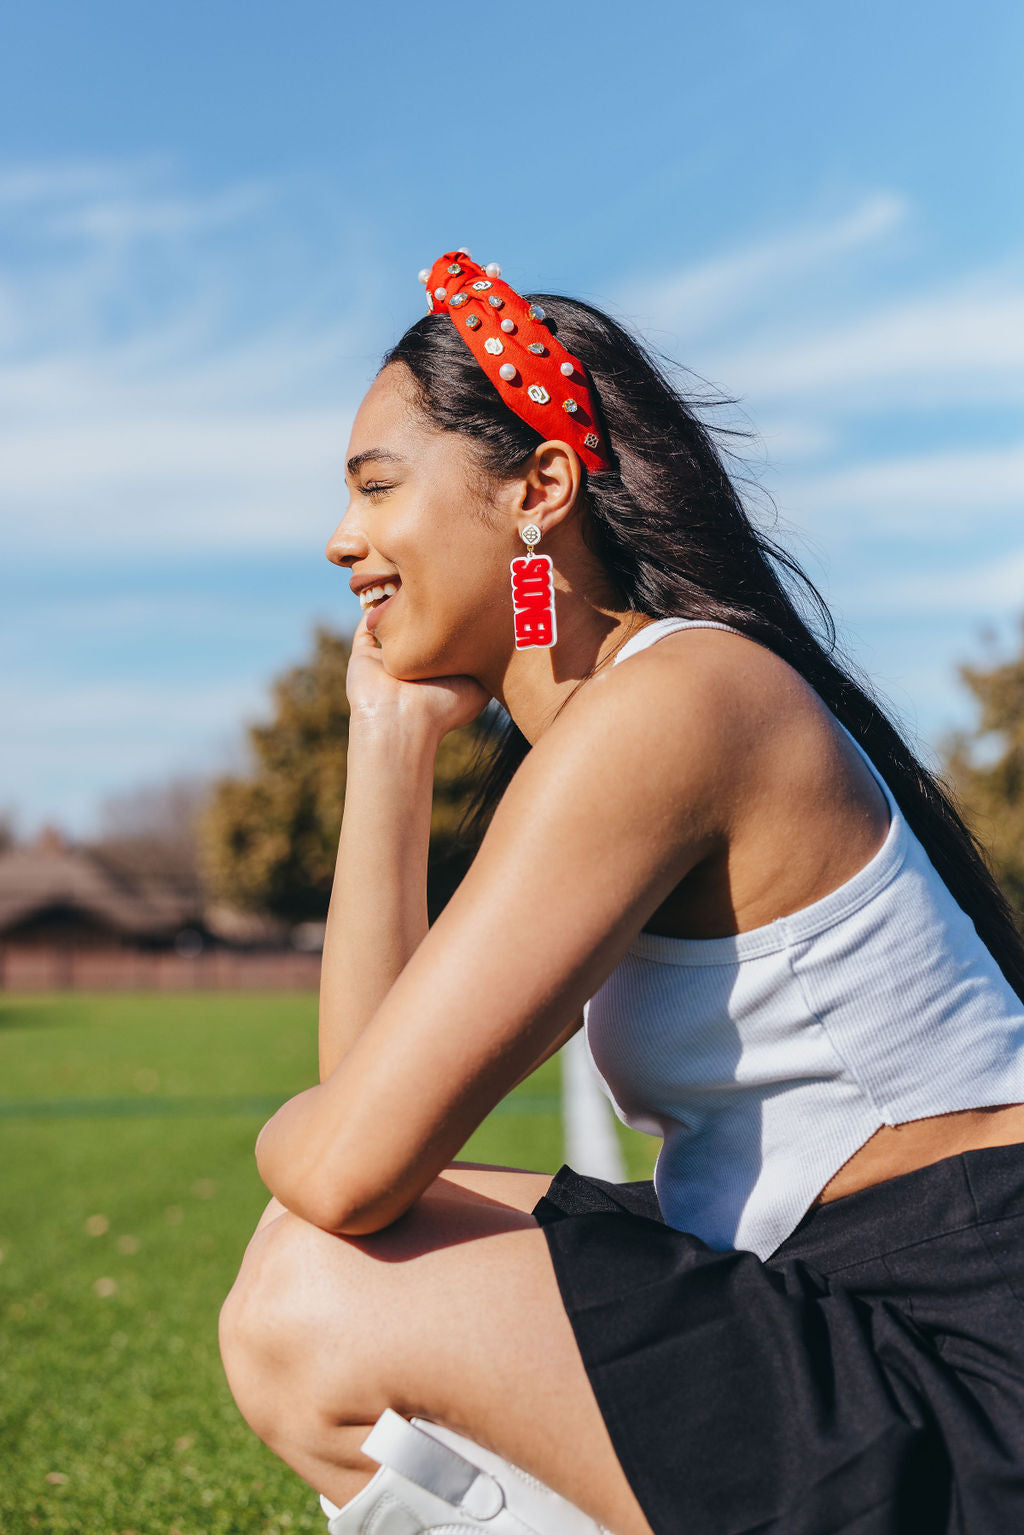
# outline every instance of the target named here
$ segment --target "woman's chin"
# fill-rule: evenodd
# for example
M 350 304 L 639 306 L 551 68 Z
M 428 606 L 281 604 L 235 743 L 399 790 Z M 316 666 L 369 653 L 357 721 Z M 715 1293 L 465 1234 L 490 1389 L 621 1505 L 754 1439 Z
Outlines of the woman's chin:
M 410 654 L 409 647 L 396 638 L 389 640 L 382 636 L 378 638 L 381 645 L 379 658 L 386 674 L 397 681 L 414 682 L 430 680 L 440 674 L 436 666 L 432 666 L 414 653 Z
M 399 643 L 389 643 L 385 641 L 380 653 L 380 660 L 387 675 L 395 680 L 413 683 L 435 681 L 459 674 L 459 667 L 452 661 L 447 660 L 443 654 L 433 653 L 428 657 L 412 654 Z
M 476 675 L 478 670 L 479 636 L 467 634 L 464 628 L 456 625 L 432 624 L 419 633 L 411 632 L 409 624 L 395 621 L 400 615 L 386 615 L 373 636 L 380 646 L 379 658 L 387 675 L 398 681 L 418 682 L 433 681 L 458 675 Z

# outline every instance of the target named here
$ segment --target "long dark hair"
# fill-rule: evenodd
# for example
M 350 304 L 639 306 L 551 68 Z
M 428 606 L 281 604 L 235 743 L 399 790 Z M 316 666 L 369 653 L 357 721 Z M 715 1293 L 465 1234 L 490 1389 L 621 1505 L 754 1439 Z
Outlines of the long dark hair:
M 983 848 L 959 814 L 950 789 L 920 762 L 874 696 L 865 676 L 837 649 L 835 625 L 825 600 L 794 558 L 751 521 L 714 440 L 736 432 L 704 421 L 707 399 L 686 398 L 649 351 L 609 316 L 579 300 L 539 293 L 528 297 L 544 306 L 549 327 L 587 369 L 597 392 L 616 467 L 585 474 L 584 538 L 601 561 L 625 607 L 655 619 L 670 616 L 711 619 L 729 624 L 774 651 L 801 674 L 872 758 L 953 897 L 969 917 L 1018 997 L 1024 1002 L 1024 946 L 1010 907 L 987 864 Z M 446 315 L 425 315 L 388 351 L 381 366 L 402 362 L 415 379 L 420 406 L 436 429 L 460 432 L 472 442 L 482 472 L 497 482 L 512 476 L 543 438 L 506 406 Z M 528 741 L 501 710 L 496 739 L 491 743 L 469 825 L 480 830 L 528 750 Z M 819 638 L 798 611 L 797 597 L 810 601 L 824 637 Z

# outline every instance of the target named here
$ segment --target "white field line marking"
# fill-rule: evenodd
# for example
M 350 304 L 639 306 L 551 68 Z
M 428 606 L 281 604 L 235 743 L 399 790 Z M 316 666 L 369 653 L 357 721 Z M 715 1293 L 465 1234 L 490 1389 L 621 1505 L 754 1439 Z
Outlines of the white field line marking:
M 596 1070 L 591 1060 L 584 1032 L 581 1028 L 567 1043 L 562 1052 L 563 1117 L 566 1161 L 575 1171 L 614 1182 L 625 1182 L 626 1174 L 622 1156 L 615 1130 L 611 1105 L 599 1082 Z

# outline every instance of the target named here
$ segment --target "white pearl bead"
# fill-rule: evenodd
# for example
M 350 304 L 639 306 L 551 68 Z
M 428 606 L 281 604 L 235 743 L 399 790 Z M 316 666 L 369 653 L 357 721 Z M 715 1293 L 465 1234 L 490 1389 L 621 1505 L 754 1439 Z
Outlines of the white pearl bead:
M 501 321 L 501 329 L 507 333 L 511 333 L 515 328 L 515 322 L 510 318 L 506 318 Z
M 561 362 L 560 369 L 561 373 L 565 376 L 571 376 L 574 372 L 574 366 L 572 362 L 568 361 Z
M 509 363 L 505 363 L 499 369 L 499 375 L 505 382 L 510 382 L 515 379 L 517 370 L 513 364 Z
M 443 286 L 435 288 L 434 293 L 434 298 L 438 300 L 443 300 L 446 296 L 446 290 Z
M 457 246 L 456 250 L 469 259 L 472 259 L 471 251 L 465 246 Z
M 495 278 L 499 278 L 502 274 L 502 269 L 499 263 L 495 262 L 491 262 L 486 265 L 484 269 L 488 277 Z
M 430 269 L 424 268 L 418 272 L 418 280 L 425 285 L 428 283 L 430 274 Z

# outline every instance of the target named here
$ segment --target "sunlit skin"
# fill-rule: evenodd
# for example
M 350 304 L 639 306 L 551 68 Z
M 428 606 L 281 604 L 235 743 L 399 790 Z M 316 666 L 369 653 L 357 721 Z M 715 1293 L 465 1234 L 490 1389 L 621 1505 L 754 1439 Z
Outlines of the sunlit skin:
M 548 1175 L 454 1163 L 459 1147 L 496 1102 L 579 1027 L 580 1009 L 642 928 L 667 936 L 713 938 L 750 930 L 809 905 L 845 882 L 873 856 L 887 833 L 888 810 L 878 786 L 813 689 L 770 650 L 735 634 L 697 629 L 670 636 L 613 669 L 614 651 L 649 619 L 622 606 L 585 540 L 580 463 L 568 443 L 545 442 L 510 481 L 487 483 L 465 437 L 435 432 L 417 408 L 407 371 L 393 364 L 373 383 L 352 426 L 348 508 L 326 551 L 353 581 L 400 579 L 398 594 L 356 632 L 347 685 L 351 713 L 345 809 L 325 946 L 320 1005 L 321 1083 L 287 1103 L 262 1130 L 256 1159 L 273 1194 L 222 1314 L 222 1352 L 235 1398 L 253 1428 L 295 1470 L 339 1505 L 354 1495 L 375 1469 L 358 1447 L 384 1406 L 446 1423 L 534 1473 L 618 1535 L 650 1535 L 595 1404 L 532 1211 Z M 534 747 L 508 789 L 465 882 L 428 933 L 424 892 L 434 752 L 445 733 L 474 719 L 492 697 L 500 699 Z M 965 1149 L 1024 1140 L 1024 1106 L 952 1114 L 878 1131 L 821 1192 L 828 1200 Z M 536 522 L 555 565 L 558 641 L 554 649 L 514 649 L 508 562 L 523 550 L 519 528 Z
M 350 462 L 382 447 L 392 459 L 363 461 L 350 477 L 350 507 L 327 544 L 327 557 L 357 580 L 387 571 L 400 577 L 403 586 L 374 632 L 382 651 L 366 637 L 365 622 L 357 635 L 356 656 L 374 661 L 370 671 L 355 663 L 348 682 L 351 706 L 379 708 L 394 697 L 380 673 L 394 679 L 472 677 L 481 687 L 457 684 L 467 709 L 477 712 L 493 697 L 502 702 L 531 742 L 538 737 L 583 676 L 648 619 L 618 605 L 603 567 L 582 541 L 580 509 L 581 464 L 569 444 L 553 440 L 538 451 L 521 480 L 487 486 L 463 437 L 434 431 L 415 408 L 408 375 L 402 366 L 391 366 L 375 381 L 359 409 L 352 429 Z M 541 549 L 552 557 L 556 570 L 558 641 L 555 647 L 515 650 L 509 618 L 511 559 L 527 552 L 518 531 L 531 522 L 541 529 Z M 462 720 L 462 710 L 455 707 L 441 718 Z M 435 707 L 416 697 L 416 706 Z

